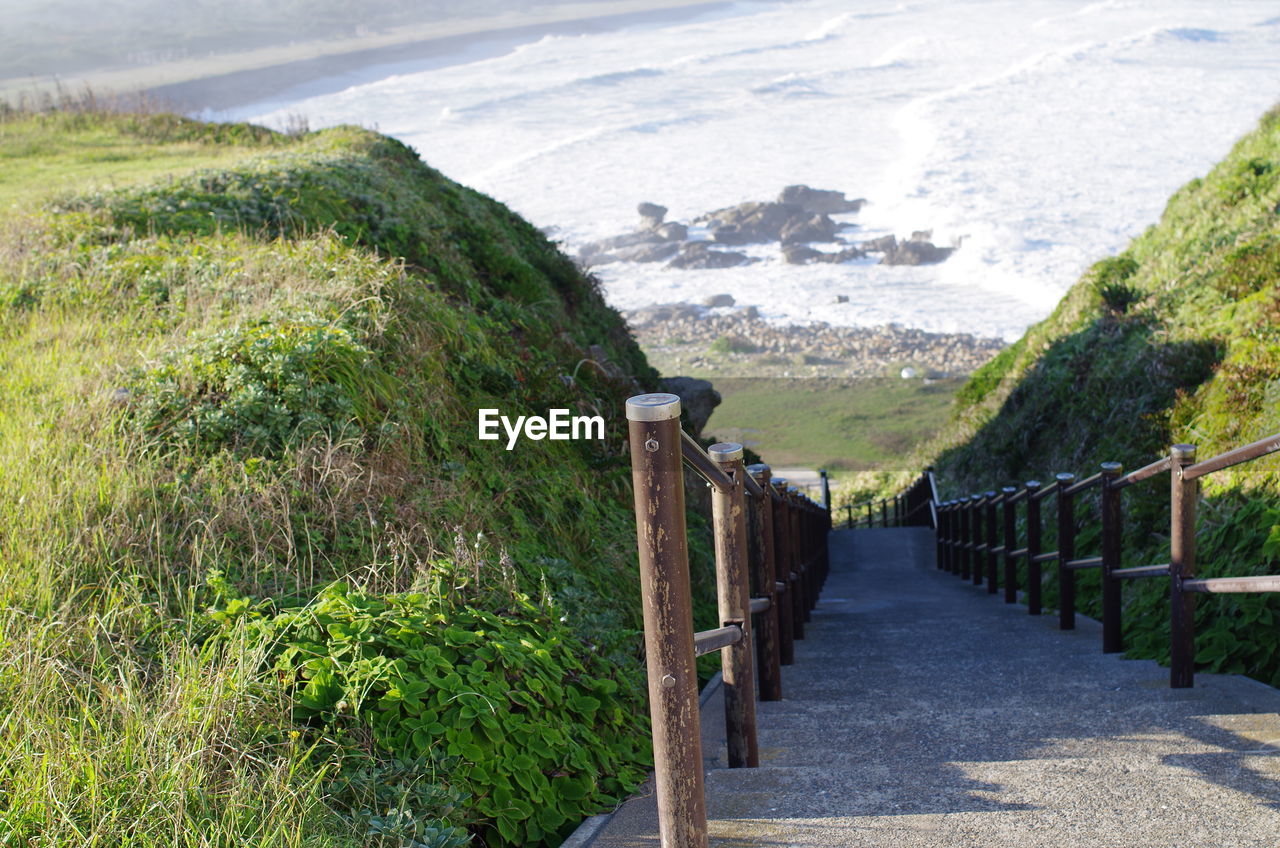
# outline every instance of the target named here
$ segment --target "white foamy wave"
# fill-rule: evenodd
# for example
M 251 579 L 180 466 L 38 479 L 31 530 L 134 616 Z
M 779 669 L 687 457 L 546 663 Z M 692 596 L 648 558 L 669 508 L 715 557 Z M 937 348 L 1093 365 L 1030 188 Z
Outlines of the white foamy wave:
M 1280 23 L 1271 0 L 1214 4 L 1185 0 L 1150 3 L 1115 0 L 1080 5 L 1044 0 L 992 7 L 976 0 L 931 0 L 851 11 L 846 0 L 741 3 L 692 20 L 655 22 L 600 32 L 552 36 L 418 70 L 397 65 L 392 75 L 326 94 L 227 115 L 280 123 L 304 113 L 314 126 L 343 122 L 378 126 L 419 149 L 434 167 L 508 204 L 540 226 L 554 226 L 568 249 L 634 228 L 638 201 L 661 202 L 675 221 L 748 200 L 772 200 L 784 185 L 803 183 L 869 199 L 843 236 L 850 242 L 926 229 L 937 245 L 961 245 L 943 264 L 906 268 L 877 265 L 875 257 L 841 265 L 787 266 L 776 246 L 751 247 L 756 264 L 715 271 L 667 271 L 660 266 L 619 262 L 598 269 L 611 302 L 625 308 L 727 292 L 776 321 L 866 325 L 883 323 L 1014 337 L 1048 312 L 1089 263 L 1118 249 L 1158 217 L 1170 192 L 1207 169 L 1272 105 L 1280 72 Z

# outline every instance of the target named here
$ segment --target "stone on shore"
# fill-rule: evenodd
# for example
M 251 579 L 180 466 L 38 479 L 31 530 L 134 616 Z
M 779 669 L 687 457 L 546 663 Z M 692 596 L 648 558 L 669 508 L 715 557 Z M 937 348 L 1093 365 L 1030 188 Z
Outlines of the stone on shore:
M 812 213 L 839 214 L 859 211 L 866 202 L 864 199 L 847 200 L 845 194 L 840 191 L 815 189 L 803 184 L 787 186 L 779 195 L 778 202 L 800 206 L 804 211 Z
M 686 269 L 713 269 L 733 267 L 751 263 L 751 258 L 742 253 L 727 251 L 719 251 L 711 249 L 706 242 L 688 242 L 681 247 L 679 253 L 668 263 L 667 268 Z

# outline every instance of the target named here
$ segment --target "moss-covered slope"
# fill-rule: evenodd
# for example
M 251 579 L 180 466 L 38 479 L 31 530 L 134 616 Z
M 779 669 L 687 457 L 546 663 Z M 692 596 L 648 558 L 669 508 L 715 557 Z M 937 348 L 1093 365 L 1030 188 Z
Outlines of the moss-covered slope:
M 1129 470 L 1159 458 L 1173 442 L 1196 443 L 1203 458 L 1280 430 L 1280 109 L 1274 109 L 1209 174 L 1184 186 L 1172 197 L 1162 217 L 1121 254 L 1098 262 L 1069 292 L 1053 314 L 975 374 L 960 394 L 955 421 L 920 460 L 936 464 L 946 496 L 961 495 L 1066 470 L 1087 477 L 1104 461 L 1121 461 Z M 1272 457 L 1206 479 L 1200 526 L 1200 573 L 1211 576 L 1280 572 L 1280 464 Z M 1280 604 L 1264 595 L 1203 599 L 1199 608 L 1199 661 L 1209 669 L 1247 673 L 1280 684 L 1280 652 L 1274 623 Z M 1167 485 L 1149 484 L 1127 493 L 1127 557 L 1130 565 L 1167 561 Z M 1126 591 L 1127 638 L 1135 653 L 1164 658 L 1167 654 L 1167 586 L 1144 581 Z M 1097 540 L 1091 528 L 1081 540 L 1080 550 L 1089 551 Z M 1086 611 L 1096 612 L 1093 582 L 1088 582 Z
M 460 845 L 473 833 L 490 845 L 553 843 L 585 815 L 620 797 L 639 776 L 648 754 L 636 631 L 639 625 L 623 401 L 655 380 L 622 321 L 592 284 L 536 230 L 496 202 L 443 178 L 398 141 L 346 127 L 294 138 L 157 116 L 9 115 L 0 124 L 6 168 L 34 158 L 53 173 L 102 179 L 123 159 L 131 168 L 116 187 L 43 197 L 28 184 L 0 230 L 0 832 L 21 842 L 152 845 Z M 564 407 L 608 422 L 604 441 L 523 441 L 515 451 L 476 438 L 476 410 L 488 406 L 514 417 Z M 181 159 L 180 173 L 157 181 L 140 162 L 148 149 Z M 94 160 L 95 145 L 129 154 Z

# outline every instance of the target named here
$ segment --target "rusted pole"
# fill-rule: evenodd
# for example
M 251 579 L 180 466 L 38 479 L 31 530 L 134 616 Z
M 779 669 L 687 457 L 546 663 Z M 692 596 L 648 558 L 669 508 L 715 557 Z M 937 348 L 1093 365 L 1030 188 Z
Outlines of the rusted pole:
M 705 848 L 708 844 L 698 703 L 698 684 L 695 666 L 682 465 L 679 398 L 671 394 L 648 394 L 630 398 L 626 404 L 632 465 L 648 683 L 655 768 L 655 784 L 661 844 L 673 848 Z
M 800 567 L 797 548 L 798 542 L 796 529 L 793 519 L 794 508 L 787 494 L 788 485 L 786 479 L 778 477 L 772 481 L 778 496 L 777 505 L 781 508 L 777 515 L 783 527 L 784 557 L 781 580 L 787 583 L 787 593 L 791 602 L 791 640 L 804 640 L 804 597 L 799 571 Z
M 1016 487 L 1003 487 L 1004 501 L 1002 506 L 1004 557 L 1004 602 L 1009 604 L 1016 603 L 1017 583 L 1016 558 L 1012 553 L 1016 548 L 1016 505 L 1012 500 L 1017 491 Z
M 1066 567 L 1066 563 L 1075 558 L 1075 541 L 1074 496 L 1068 489 L 1075 480 L 1074 474 L 1064 472 L 1055 475 L 1058 485 L 1057 503 L 1058 515 L 1058 555 L 1057 564 L 1059 595 L 1059 627 L 1063 630 L 1071 630 L 1075 628 L 1075 572 Z
M 985 539 L 988 547 L 986 556 L 987 574 L 987 594 L 995 594 L 998 590 L 997 570 L 996 537 L 996 504 L 994 503 L 997 493 L 989 490 L 986 494 L 986 518 Z
M 853 529 L 853 518 L 852 514 L 853 508 L 852 504 L 846 504 L 846 510 L 847 514 L 846 527 L 848 529 Z
M 770 608 L 759 615 L 760 628 L 756 633 L 759 691 L 761 701 L 776 701 L 782 698 L 779 633 L 779 594 L 777 590 L 777 571 L 775 557 L 773 510 L 770 479 L 772 471 L 768 465 L 756 464 L 747 469 L 764 491 L 757 499 L 757 536 L 755 543 L 758 553 L 757 594 L 770 600 Z
M 791 665 L 794 661 L 794 617 L 793 582 L 790 578 L 790 561 L 788 555 L 789 524 L 785 516 L 785 507 L 777 491 L 776 478 L 766 489 L 771 505 L 773 519 L 775 576 L 778 602 L 779 650 L 780 665 Z
M 867 514 L 867 527 L 871 528 L 874 522 L 873 515 L 873 502 L 869 500 L 865 503 Z
M 970 575 L 970 559 L 971 551 L 968 547 L 972 540 L 970 514 L 971 504 L 970 500 L 967 496 L 961 498 L 958 506 L 959 544 L 957 551 L 959 560 L 959 569 L 958 574 L 962 580 L 968 580 Z
M 941 570 L 945 568 L 946 543 L 946 510 L 944 504 L 938 504 L 936 508 L 937 524 L 935 531 L 935 568 Z
M 982 585 L 982 551 L 978 551 L 978 546 L 987 540 L 982 537 L 982 510 L 984 499 L 982 494 L 969 494 L 969 519 L 973 534 L 973 550 L 969 552 L 969 561 L 973 568 L 973 585 Z
M 820 469 L 819 472 L 821 480 L 821 489 L 823 498 L 822 505 L 825 510 L 830 513 L 832 509 L 829 480 L 827 471 L 824 469 Z
M 1194 684 L 1195 632 L 1194 621 L 1196 593 L 1182 591 L 1182 581 L 1193 577 L 1195 573 L 1195 523 L 1199 480 L 1184 480 L 1182 470 L 1195 462 L 1196 445 L 1178 444 L 1171 448 L 1171 561 L 1170 565 L 1171 637 L 1170 688 L 1191 688 Z
M 1120 580 L 1113 576 L 1113 572 L 1120 567 L 1122 554 L 1122 526 L 1121 489 L 1115 489 L 1110 486 L 1123 472 L 1122 464 L 1114 462 L 1105 462 L 1100 465 L 1103 478 L 1101 489 L 1101 528 L 1103 653 L 1117 653 L 1122 651 L 1122 593 Z
M 736 443 L 717 443 L 708 448 L 707 454 L 735 482 L 731 491 L 712 490 L 712 515 L 716 560 L 718 609 L 722 627 L 736 625 L 742 629 L 743 639 L 721 650 L 728 763 L 730 768 L 758 766 L 756 731 L 754 663 L 751 633 L 750 596 L 742 446 Z
M 799 490 L 793 486 L 788 486 L 787 490 L 793 534 L 792 541 L 795 548 L 796 571 L 798 575 L 798 598 L 800 602 L 800 620 L 805 623 L 810 621 L 810 612 L 814 604 L 813 589 L 813 580 L 814 568 L 811 559 L 811 546 L 805 530 L 804 511 Z M 803 632 L 797 634 L 797 638 L 803 638 Z
M 888 514 L 888 499 L 881 499 L 881 527 L 889 527 Z
M 1041 564 L 1035 560 L 1041 552 L 1041 517 L 1040 500 L 1034 497 L 1041 487 L 1041 482 L 1033 480 L 1025 484 L 1028 493 L 1027 500 L 1027 579 L 1026 592 L 1029 615 L 1040 615 L 1042 610 L 1041 588 Z

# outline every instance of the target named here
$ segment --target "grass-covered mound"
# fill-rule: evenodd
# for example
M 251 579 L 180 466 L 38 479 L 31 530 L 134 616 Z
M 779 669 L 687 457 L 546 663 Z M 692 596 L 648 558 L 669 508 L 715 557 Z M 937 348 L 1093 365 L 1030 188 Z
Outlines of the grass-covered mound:
M 1161 457 L 1175 441 L 1197 444 L 1202 459 L 1280 430 L 1280 109 L 1274 109 L 1209 174 L 1184 186 L 1171 198 L 1162 217 L 1120 255 L 1097 262 L 1069 292 L 1053 314 L 976 373 L 960 393 L 954 422 L 919 461 L 936 463 L 945 498 L 1069 471 L 1087 477 L 1104 461 L 1120 461 L 1131 470 Z M 1207 577 L 1280 572 L 1280 462 L 1274 456 L 1205 478 L 1199 526 L 1198 573 Z M 1202 597 L 1197 611 L 1198 663 L 1207 670 L 1244 673 L 1280 685 L 1279 599 L 1264 594 Z M 1126 491 L 1126 564 L 1137 565 L 1168 561 L 1168 483 L 1162 479 Z M 1126 641 L 1135 655 L 1168 660 L 1168 585 L 1160 581 L 1136 581 L 1125 588 Z M 1097 573 L 1081 577 L 1084 612 L 1098 615 Z M 1085 554 L 1096 549 L 1096 518 L 1076 546 Z M 1047 603 L 1054 603 L 1054 576 L 1046 576 Z M 1097 516 L 1092 499 L 1076 511 Z
M 9 211 L 0 227 L 0 828 L 7 844 L 170 845 L 461 845 L 474 833 L 488 845 L 553 843 L 584 816 L 618 799 L 640 777 L 648 752 L 638 650 L 638 595 L 622 401 L 656 376 L 593 284 L 532 227 L 496 202 L 443 178 L 398 141 L 350 127 L 290 138 L 252 128 L 210 126 L 164 116 L 8 115 L 0 123 L 0 153 L 10 174 L 31 163 L 50 178 L 0 183 Z M 607 419 L 605 441 L 523 441 L 515 451 L 475 438 L 477 408 L 524 416 L 560 406 Z M 150 157 L 173 165 L 158 182 Z M 78 187 L 51 198 L 41 184 Z

